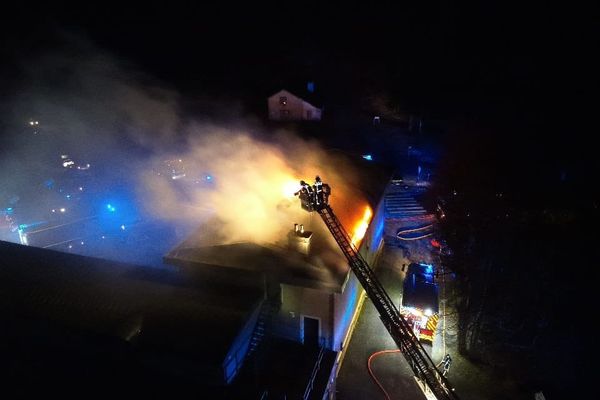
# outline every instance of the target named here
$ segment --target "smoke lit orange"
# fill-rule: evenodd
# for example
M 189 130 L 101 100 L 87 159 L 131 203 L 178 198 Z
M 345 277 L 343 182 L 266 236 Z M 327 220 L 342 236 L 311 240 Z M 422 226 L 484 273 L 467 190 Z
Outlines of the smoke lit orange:
M 358 247 L 363 239 L 372 217 L 372 211 L 370 207 L 366 206 L 362 219 L 360 220 L 354 225 L 352 239 L 351 239 L 353 244 Z

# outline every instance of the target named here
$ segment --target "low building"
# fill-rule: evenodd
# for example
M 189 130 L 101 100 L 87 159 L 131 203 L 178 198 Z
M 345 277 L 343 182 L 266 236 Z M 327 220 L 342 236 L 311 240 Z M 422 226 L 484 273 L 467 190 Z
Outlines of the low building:
M 287 90 L 283 89 L 267 98 L 268 106 L 268 119 L 278 121 L 320 121 L 322 117 L 322 109 L 313 104 L 316 98 L 312 93 L 308 92 L 301 97 L 292 93 Z
M 167 382 L 174 387 L 189 387 L 211 398 L 258 398 L 266 391 L 290 398 L 302 397 L 312 390 L 313 398 L 322 398 L 335 391 L 335 377 L 365 293 L 323 221 L 314 214 L 306 213 L 300 221 L 290 221 L 289 232 L 274 243 L 205 243 L 199 235 L 208 228 L 203 227 L 166 255 L 164 261 L 173 266 L 161 270 L 2 242 L 0 246 L 0 308 L 3 328 L 0 338 L 9 351 L 3 352 L 3 363 L 16 385 L 31 381 L 42 387 L 52 381 L 81 380 L 93 387 L 103 386 L 102 382 L 125 381 L 134 389 L 140 385 L 151 393 L 154 383 Z M 359 249 L 366 261 L 373 265 L 383 245 L 384 219 L 383 194 L 392 173 L 356 156 L 347 162 L 355 164 L 356 173 L 350 185 L 356 198 L 347 200 L 347 208 L 367 207 L 371 212 L 364 221 L 364 233 Z M 332 207 L 343 222 L 350 221 L 336 191 L 335 182 L 331 182 L 333 191 Z M 353 215 L 364 214 L 360 208 Z M 32 361 L 24 366 L 23 359 Z M 279 357 L 284 352 L 289 358 Z
M 16 385 L 20 382 L 36 383 L 41 388 L 51 380 L 64 381 L 83 379 L 97 384 L 105 379 L 130 376 L 146 381 L 149 376 L 158 376 L 164 380 L 185 381 L 200 387 L 219 387 L 231 382 L 242 367 L 265 295 L 262 283 L 255 275 L 239 273 L 229 277 L 227 286 L 220 285 L 204 277 L 201 271 L 184 273 L 174 270 L 159 270 L 4 242 L 0 242 L 0 309 L 3 368 Z M 36 388 L 18 388 L 21 394 Z
M 360 305 L 364 299 L 364 291 L 349 267 L 347 261 L 322 220 L 316 215 L 306 214 L 304 220 L 291 222 L 288 234 L 276 243 L 263 244 L 249 243 L 213 244 L 205 245 L 202 238 L 207 236 L 203 229 L 166 254 L 164 262 L 189 270 L 210 267 L 212 276 L 218 276 L 219 270 L 250 271 L 262 277 L 266 284 L 267 302 L 273 305 L 274 311 L 270 332 L 272 336 L 301 344 L 309 348 L 321 347 L 337 354 L 336 361 L 329 371 L 331 375 L 329 391 L 333 391 L 338 365 L 348 344 Z M 370 265 L 374 265 L 383 245 L 385 215 L 383 196 L 391 175 L 388 170 L 377 167 L 357 156 L 355 162 L 361 164 L 361 169 L 368 179 L 361 180 L 361 187 L 356 188 L 356 198 L 366 199 L 372 214 L 365 226 L 366 231 L 359 247 L 360 253 Z M 351 203 L 358 207 L 360 202 Z

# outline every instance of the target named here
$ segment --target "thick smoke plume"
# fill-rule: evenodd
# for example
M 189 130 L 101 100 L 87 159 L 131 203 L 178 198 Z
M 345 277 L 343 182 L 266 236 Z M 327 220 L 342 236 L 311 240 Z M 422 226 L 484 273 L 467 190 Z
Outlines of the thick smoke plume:
M 19 89 L 3 106 L 12 119 L 5 130 L 10 136 L 2 156 L 0 168 L 4 196 L 40 177 L 33 176 L 28 170 L 43 169 L 47 160 L 63 152 L 91 161 L 99 182 L 109 190 L 115 182 L 124 182 L 134 187 L 140 209 L 149 217 L 180 223 L 196 223 L 206 231 L 207 241 L 223 243 L 250 241 L 264 243 L 281 241 L 294 222 L 303 222 L 316 229 L 319 224 L 300 208 L 298 199 L 293 196 L 300 179 L 311 180 L 318 175 L 331 184 L 333 191 L 332 203 L 342 220 L 348 227 L 363 214 L 367 202 L 356 197 L 354 170 L 342 157 L 326 152 L 315 142 L 302 139 L 291 132 L 268 132 L 255 122 L 242 117 L 225 119 L 201 114 L 201 110 L 182 112 L 183 99 L 175 91 L 97 48 L 88 41 L 67 35 L 65 46 L 23 61 L 24 79 Z M 161 174 L 167 160 L 180 160 L 186 176 L 180 180 Z M 39 132 L 35 133 L 24 128 L 32 117 L 40 122 Z M 45 146 L 40 140 L 45 140 L 53 146 Z
M 209 171 L 214 182 L 213 186 L 202 188 L 194 188 L 185 196 L 180 195 L 173 186 L 149 172 L 144 173 L 142 181 L 148 193 L 146 204 L 151 207 L 153 212 L 163 217 L 178 220 L 198 219 L 202 216 L 213 216 L 219 229 L 212 230 L 212 242 L 236 242 L 241 241 L 278 242 L 290 228 L 292 223 L 306 221 L 308 214 L 300 209 L 298 198 L 292 194 L 299 189 L 300 178 L 308 180 L 319 174 L 329 181 L 334 188 L 333 204 L 337 204 L 343 219 L 348 221 L 363 211 L 350 212 L 357 202 L 357 193 L 348 190 L 348 178 L 352 173 L 352 168 L 341 159 L 324 151 L 315 143 L 305 141 L 289 133 L 278 133 L 268 140 L 255 138 L 247 131 L 232 131 L 212 126 L 193 126 L 188 141 L 188 149 L 180 155 L 186 161 L 187 169 L 202 179 L 202 171 Z

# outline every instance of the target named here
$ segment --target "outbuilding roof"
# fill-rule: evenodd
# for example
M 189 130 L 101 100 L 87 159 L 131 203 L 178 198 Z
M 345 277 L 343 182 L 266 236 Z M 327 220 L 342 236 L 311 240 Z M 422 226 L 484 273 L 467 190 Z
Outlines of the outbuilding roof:
M 23 321 L 44 321 L 61 329 L 85 332 L 85 336 L 102 338 L 126 344 L 133 339 L 139 353 L 154 352 L 188 362 L 197 367 L 218 372 L 232 342 L 264 297 L 262 282 L 256 276 L 246 274 L 241 284 L 231 281 L 227 287 L 207 280 L 199 273 L 195 274 L 137 266 L 4 242 L 0 243 L 0 313 L 5 321 L 2 325 L 18 330 L 27 328 Z
M 313 92 L 310 92 L 300 87 L 296 87 L 292 88 L 283 88 L 268 97 L 278 97 L 282 96 L 286 94 L 290 94 L 301 99 L 314 107 L 319 108 L 323 108 L 323 101 L 321 96 Z

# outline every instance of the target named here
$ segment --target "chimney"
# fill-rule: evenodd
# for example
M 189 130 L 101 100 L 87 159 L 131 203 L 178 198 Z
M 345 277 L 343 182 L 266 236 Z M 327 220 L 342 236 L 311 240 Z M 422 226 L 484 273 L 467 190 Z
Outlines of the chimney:
M 289 244 L 289 248 L 302 254 L 307 256 L 310 252 L 310 244 L 312 235 L 312 231 L 305 231 L 303 224 L 294 224 L 294 230 L 289 232 L 288 236 Z

